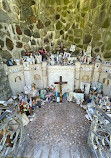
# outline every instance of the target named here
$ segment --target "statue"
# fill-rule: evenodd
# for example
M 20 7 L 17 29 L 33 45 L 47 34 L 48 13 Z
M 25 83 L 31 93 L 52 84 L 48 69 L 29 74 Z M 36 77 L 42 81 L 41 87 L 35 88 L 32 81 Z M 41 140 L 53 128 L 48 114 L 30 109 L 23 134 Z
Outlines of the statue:
M 87 63 L 87 55 L 85 49 L 83 51 L 83 58 L 82 59 L 83 63 Z
M 86 55 L 87 53 L 87 63 L 89 64 L 90 63 L 92 58 L 91 57 L 91 51 L 92 49 L 91 42 L 90 42 L 87 48 Z
M 35 54 L 36 63 L 38 64 L 42 62 L 42 55 L 41 57 L 40 53 L 36 55 Z
M 55 64 L 54 55 L 51 55 L 51 65 L 54 65 Z
M 30 59 L 30 64 L 35 64 L 35 60 L 31 52 Z
M 30 92 L 31 96 L 32 97 L 36 97 L 37 95 L 37 90 L 35 88 L 35 83 L 32 83 L 31 87 L 32 87 Z
M 58 58 L 60 59 L 58 59 L 59 65 L 61 63 L 62 55 L 60 53 Z
M 71 45 L 70 50 L 72 52 L 76 51 L 75 50 L 75 45 Z

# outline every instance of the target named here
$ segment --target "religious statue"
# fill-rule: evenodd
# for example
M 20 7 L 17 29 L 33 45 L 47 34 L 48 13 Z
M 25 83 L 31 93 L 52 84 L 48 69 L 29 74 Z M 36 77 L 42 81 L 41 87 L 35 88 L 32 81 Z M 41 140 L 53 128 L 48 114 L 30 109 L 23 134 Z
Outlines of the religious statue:
M 36 56 L 35 54 L 36 63 L 38 64 L 42 62 L 42 57 L 40 53 L 39 52 Z
M 87 55 L 85 49 L 83 49 L 83 58 L 82 59 L 83 63 L 87 63 Z
M 35 83 L 32 83 L 31 88 L 31 92 L 30 90 L 31 97 L 36 97 L 37 95 L 37 90 L 35 88 Z
M 59 56 L 59 60 L 58 61 L 60 65 L 61 63 L 62 55 L 60 53 Z
M 35 64 L 35 60 L 31 52 L 30 59 L 30 64 Z
M 90 63 L 92 58 L 91 57 L 91 49 L 92 51 L 91 41 L 88 46 L 86 51 L 87 57 L 87 63 L 89 64 Z
M 70 50 L 72 52 L 76 51 L 75 50 L 75 45 L 71 45 Z
M 59 52 L 57 52 L 57 64 L 59 64 Z
M 51 65 L 54 65 L 55 63 L 54 59 L 54 55 L 52 53 L 51 58 Z

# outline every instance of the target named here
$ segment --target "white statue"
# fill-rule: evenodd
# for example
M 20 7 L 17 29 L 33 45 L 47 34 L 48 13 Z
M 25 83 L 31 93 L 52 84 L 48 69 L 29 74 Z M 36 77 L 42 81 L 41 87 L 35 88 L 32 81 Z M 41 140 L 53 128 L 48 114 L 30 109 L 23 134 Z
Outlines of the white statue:
M 92 45 L 91 47 L 91 42 L 90 42 L 87 48 L 87 52 L 86 50 L 87 55 L 91 55 Z
M 87 63 L 87 55 L 85 49 L 83 51 L 83 58 L 82 59 L 83 63 Z
M 36 97 L 37 95 L 37 91 L 35 87 L 35 84 L 33 82 L 31 86 L 31 92 L 30 90 L 31 97 Z
M 70 50 L 72 52 L 76 51 L 75 50 L 75 45 L 71 45 Z
M 60 63 L 62 58 L 62 55 L 60 53 L 58 59 L 59 57 L 58 61 L 60 65 Z
M 90 42 L 87 48 L 86 55 L 87 53 L 87 61 L 88 65 L 90 61 L 91 63 L 91 58 L 92 60 L 91 55 L 91 51 L 92 49 L 91 42 Z
M 54 59 L 54 55 L 51 55 L 51 65 L 54 65 L 55 63 Z
M 36 58 L 37 64 L 38 64 L 42 62 L 42 55 L 41 57 L 40 53 L 37 55 L 35 55 L 35 60 Z
M 57 64 L 59 64 L 59 52 L 57 52 Z
M 31 60 L 30 59 L 30 64 L 35 64 L 35 60 L 31 52 L 30 58 Z

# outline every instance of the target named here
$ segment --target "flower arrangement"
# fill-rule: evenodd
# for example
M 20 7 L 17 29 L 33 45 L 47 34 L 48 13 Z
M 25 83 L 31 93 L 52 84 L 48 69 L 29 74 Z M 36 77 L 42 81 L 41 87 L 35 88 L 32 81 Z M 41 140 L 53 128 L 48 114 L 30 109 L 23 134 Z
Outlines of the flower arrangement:
M 19 105 L 21 114 L 22 114 L 26 111 L 28 111 L 28 107 L 29 107 L 28 103 L 23 102 L 25 103 L 20 103 Z

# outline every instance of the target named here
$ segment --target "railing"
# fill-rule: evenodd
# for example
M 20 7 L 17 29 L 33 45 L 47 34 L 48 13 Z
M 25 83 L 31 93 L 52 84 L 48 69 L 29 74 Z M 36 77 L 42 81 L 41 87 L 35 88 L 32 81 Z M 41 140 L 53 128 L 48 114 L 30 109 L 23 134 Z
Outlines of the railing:
M 91 125 L 89 136 L 89 142 L 90 144 L 93 148 L 97 158 L 111 158 L 111 117 L 107 116 L 109 115 L 104 112 L 104 111 L 97 107 L 95 110 L 95 112 Z
M 23 125 L 22 120 L 21 114 L 18 112 L 19 110 L 17 103 L 13 103 L 15 104 L 12 106 L 7 110 L 0 116 L 0 157 L 11 156 L 15 157 L 17 152 L 18 152 L 21 146 L 22 146 L 25 139 L 25 134 Z

